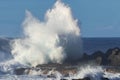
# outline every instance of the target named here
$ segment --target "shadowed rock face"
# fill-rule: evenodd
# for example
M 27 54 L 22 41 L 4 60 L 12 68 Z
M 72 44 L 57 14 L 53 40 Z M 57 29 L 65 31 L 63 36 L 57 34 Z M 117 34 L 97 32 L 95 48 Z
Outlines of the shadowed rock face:
M 120 49 L 118 48 L 116 48 L 110 51 L 112 52 L 108 53 L 111 55 L 108 56 L 108 60 L 109 60 L 111 65 L 114 66 L 120 66 Z

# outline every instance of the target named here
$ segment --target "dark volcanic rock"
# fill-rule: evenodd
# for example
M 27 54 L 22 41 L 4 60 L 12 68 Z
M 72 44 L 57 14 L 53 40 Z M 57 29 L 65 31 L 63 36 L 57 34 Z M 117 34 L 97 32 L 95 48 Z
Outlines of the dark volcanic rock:
M 112 54 L 108 53 L 111 55 L 108 56 L 109 64 L 113 66 L 120 66 L 120 49 L 118 48 L 114 48 L 111 53 Z
M 85 64 L 88 63 L 93 63 L 99 65 L 106 63 L 104 62 L 108 60 L 104 60 L 107 58 L 105 58 L 105 54 L 103 52 L 99 51 L 96 52 L 91 55 L 89 55 L 85 53 L 84 52 L 83 57 L 78 61 L 81 61 L 85 63 Z
M 105 53 L 104 53 L 100 51 L 98 51 L 90 55 L 87 55 L 85 52 L 83 56 L 79 61 L 81 61 L 85 63 L 91 62 L 96 64 L 99 65 L 103 65 L 116 66 L 120 66 L 120 49 L 116 47 L 117 48 L 110 49 Z
M 94 60 L 96 64 L 100 65 L 105 63 L 106 59 L 105 61 L 106 57 L 105 59 L 105 54 L 103 52 L 99 51 L 98 51 L 94 53 L 90 56 L 92 60 Z

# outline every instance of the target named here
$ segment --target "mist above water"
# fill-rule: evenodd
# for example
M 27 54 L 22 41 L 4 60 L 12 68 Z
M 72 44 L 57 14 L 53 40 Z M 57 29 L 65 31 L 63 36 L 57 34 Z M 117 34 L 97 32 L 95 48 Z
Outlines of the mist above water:
M 26 11 L 26 17 L 23 23 L 23 29 L 24 37 L 22 38 L 16 39 L 12 41 L 12 52 L 11 52 L 13 55 L 15 60 L 23 64 L 28 65 L 35 66 L 39 64 L 45 64 L 50 62 L 57 63 L 62 63 L 62 62 L 69 54 L 68 52 L 67 56 L 63 45 L 60 44 L 65 42 L 63 41 L 67 41 L 69 35 L 70 36 L 74 36 L 74 38 L 79 37 L 80 35 L 80 30 L 77 24 L 77 20 L 74 19 L 72 15 L 72 13 L 70 7 L 66 5 L 60 1 L 57 1 L 54 5 L 52 9 L 50 9 L 46 12 L 44 22 L 39 20 L 39 19 L 35 17 L 28 11 Z

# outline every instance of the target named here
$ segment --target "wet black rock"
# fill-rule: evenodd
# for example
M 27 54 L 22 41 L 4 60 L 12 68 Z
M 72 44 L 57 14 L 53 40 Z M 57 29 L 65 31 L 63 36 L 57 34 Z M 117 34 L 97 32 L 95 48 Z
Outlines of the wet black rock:
M 101 80 L 108 80 L 110 79 L 106 78 L 102 77 Z
M 92 80 L 88 77 L 86 77 L 82 79 L 71 79 L 74 80 Z
M 108 56 L 109 64 L 113 66 L 120 66 L 120 49 L 119 48 L 115 48 L 110 52 L 112 53 L 108 53 L 111 55 Z
M 13 72 L 17 75 L 23 75 L 26 69 L 27 71 L 27 68 L 20 68 L 18 69 L 17 69 Z
M 74 80 L 93 80 L 88 77 L 86 77 L 82 79 L 71 79 Z M 108 80 L 110 79 L 106 78 L 102 77 L 101 80 Z
M 84 53 L 83 57 L 78 61 L 81 61 L 85 63 L 91 62 L 96 64 L 99 65 L 112 66 L 120 66 L 120 49 L 116 47 L 116 48 L 111 49 L 107 50 L 108 51 L 104 53 L 100 51 L 98 51 L 90 55 L 89 55 L 85 53 Z
M 66 79 L 59 79 L 62 80 L 68 80 Z

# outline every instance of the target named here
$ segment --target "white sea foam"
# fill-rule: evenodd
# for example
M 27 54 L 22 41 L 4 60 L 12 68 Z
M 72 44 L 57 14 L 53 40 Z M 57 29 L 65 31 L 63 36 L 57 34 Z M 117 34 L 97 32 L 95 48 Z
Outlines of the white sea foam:
M 64 77 L 62 74 L 58 72 L 53 70 L 48 72 L 48 74 L 46 74 L 46 75 L 41 72 L 43 71 L 39 72 L 34 70 L 32 71 L 31 69 L 31 73 L 34 75 L 28 74 L 30 75 L 20 75 L 10 74 L 4 75 L 0 75 L 0 80 L 56 80 L 65 79 L 69 80 L 76 79 L 82 79 L 86 77 L 88 77 L 92 80 L 101 80 L 101 78 L 105 77 L 103 78 L 108 78 L 110 80 L 120 80 L 120 74 L 118 73 L 112 73 L 106 72 L 99 66 L 92 66 L 94 67 L 90 66 L 86 66 L 88 67 L 81 67 L 79 71 L 75 74 L 73 74 L 67 77 Z M 55 76 L 51 77 L 47 77 L 48 75 L 52 75 L 51 74 Z M 0 69 L 1 71 L 1 67 Z
M 80 78 L 89 77 L 94 80 L 100 80 L 100 77 L 103 76 L 103 72 L 104 72 L 102 68 L 98 66 L 93 67 L 89 66 L 85 67 L 81 67 L 80 70 L 80 72 L 79 70 L 77 74 L 75 74 L 75 78 L 79 78 L 78 79 Z

